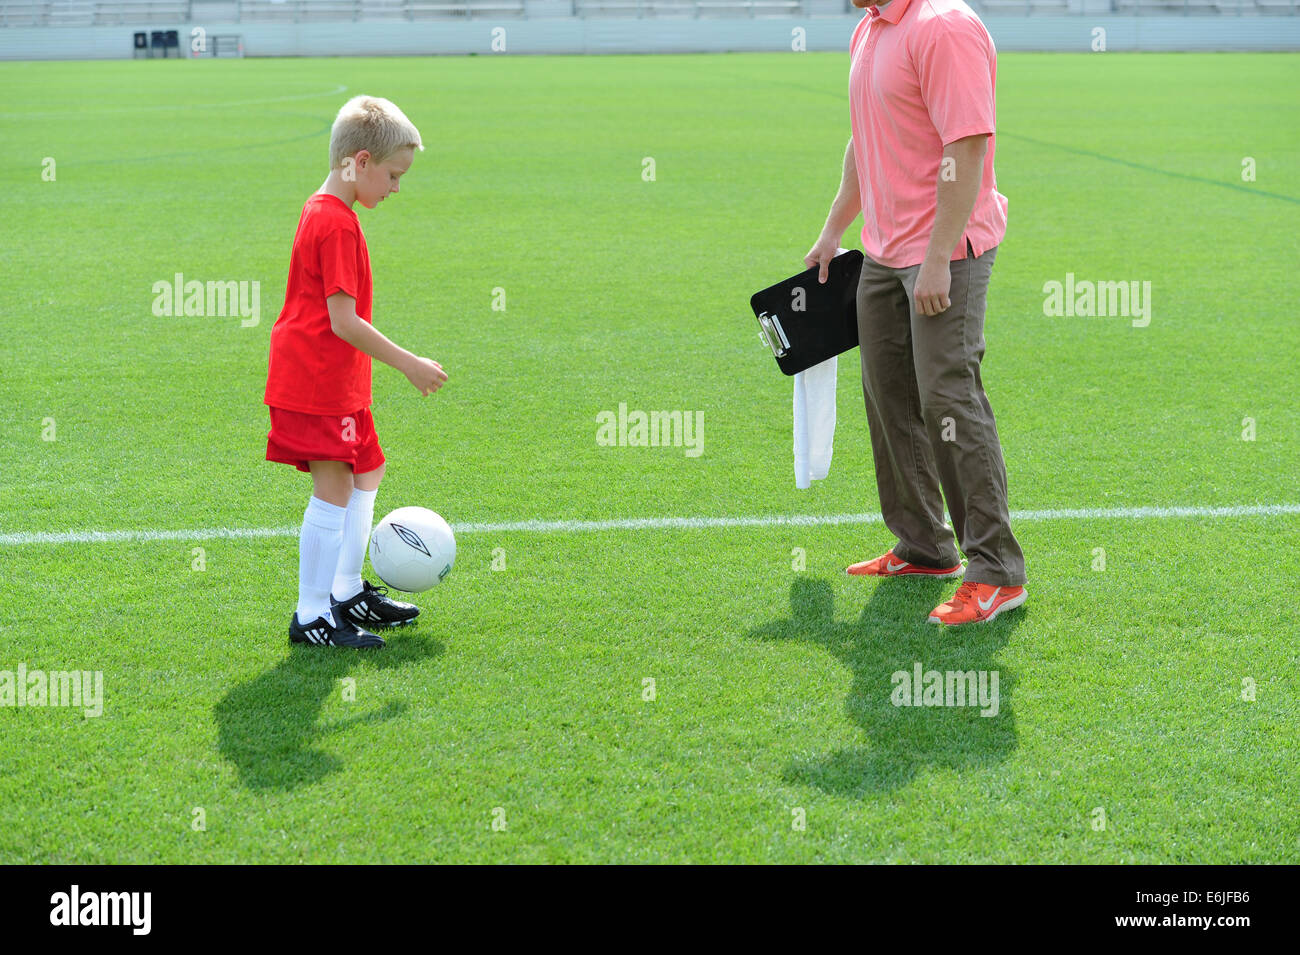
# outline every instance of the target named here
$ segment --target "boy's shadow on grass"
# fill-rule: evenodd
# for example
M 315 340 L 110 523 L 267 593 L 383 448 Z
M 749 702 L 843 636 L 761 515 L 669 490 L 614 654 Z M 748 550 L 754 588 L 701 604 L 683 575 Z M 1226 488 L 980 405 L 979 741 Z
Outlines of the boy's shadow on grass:
M 928 613 L 941 601 L 949 581 L 921 578 L 896 578 L 878 581 L 857 622 L 835 622 L 833 589 L 825 579 L 796 579 L 790 590 L 791 616 L 751 632 L 749 636 L 766 640 L 799 639 L 819 644 L 850 668 L 854 677 L 845 705 L 846 714 L 865 730 L 869 744 L 791 761 L 783 775 L 787 781 L 814 785 L 828 792 L 859 798 L 904 787 L 925 768 L 959 770 L 1003 762 L 1017 745 L 1010 699 L 1015 677 L 992 659 L 1027 613 L 1027 608 L 1017 609 L 988 623 L 948 629 L 927 622 Z M 924 671 L 999 671 L 999 702 L 996 716 L 981 716 L 981 706 L 894 706 L 892 674 L 904 670 L 911 679 L 918 661 Z
M 342 767 L 339 759 L 314 747 L 325 736 L 400 716 L 406 704 L 393 702 L 328 723 L 318 724 L 320 714 L 330 694 L 341 694 L 341 680 L 357 672 L 394 668 L 443 653 L 443 645 L 439 641 L 399 632 L 382 650 L 358 651 L 345 648 L 292 646 L 289 655 L 271 670 L 230 690 L 215 707 L 220 753 L 237 767 L 241 782 L 250 789 L 287 791 L 319 781 Z M 362 711 L 364 703 L 348 703 Z

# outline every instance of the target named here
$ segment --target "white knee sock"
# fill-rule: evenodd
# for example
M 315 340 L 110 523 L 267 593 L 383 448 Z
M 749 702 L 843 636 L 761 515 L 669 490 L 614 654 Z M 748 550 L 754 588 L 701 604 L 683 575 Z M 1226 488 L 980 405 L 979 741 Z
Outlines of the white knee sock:
M 354 488 L 346 512 L 341 548 L 336 569 L 334 574 L 332 596 L 342 602 L 361 592 L 363 588 L 361 573 L 371 531 L 377 490 L 366 491 Z
M 299 623 L 305 625 L 322 616 L 330 621 L 330 590 L 343 541 L 346 508 L 336 506 L 312 496 L 305 511 L 300 539 L 299 595 L 297 613 Z

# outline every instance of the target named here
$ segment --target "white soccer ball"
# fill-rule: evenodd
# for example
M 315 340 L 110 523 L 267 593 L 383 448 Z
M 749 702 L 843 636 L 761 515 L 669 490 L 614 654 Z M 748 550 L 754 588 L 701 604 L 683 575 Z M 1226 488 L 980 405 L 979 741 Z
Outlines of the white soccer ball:
M 456 547 L 454 535 L 449 525 L 440 515 L 426 508 L 410 506 L 396 509 L 385 516 L 373 530 L 370 540 L 370 560 L 376 572 L 387 585 L 397 590 L 413 593 L 427 591 L 441 582 L 450 572 L 455 561 Z

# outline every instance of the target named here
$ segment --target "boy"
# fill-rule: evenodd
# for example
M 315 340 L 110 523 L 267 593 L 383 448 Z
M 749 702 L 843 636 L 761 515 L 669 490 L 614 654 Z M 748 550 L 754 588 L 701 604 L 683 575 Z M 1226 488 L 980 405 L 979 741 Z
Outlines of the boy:
M 360 648 L 383 647 L 385 640 L 361 626 L 407 624 L 420 613 L 415 606 L 387 598 L 387 590 L 360 579 L 373 518 L 375 497 L 386 466 L 371 418 L 371 357 L 398 369 L 424 396 L 438 390 L 448 378 L 439 364 L 398 347 L 371 325 L 372 284 L 367 248 L 353 204 L 370 209 L 398 190 L 399 177 L 409 169 L 416 149 L 424 150 L 418 130 L 394 104 L 383 98 L 357 95 L 342 107 L 331 130 L 329 176 L 304 205 L 293 244 L 284 307 L 272 330 L 266 400 L 271 420 L 266 459 L 293 465 L 312 476 L 313 490 L 301 528 L 298 606 L 289 626 L 290 643 Z

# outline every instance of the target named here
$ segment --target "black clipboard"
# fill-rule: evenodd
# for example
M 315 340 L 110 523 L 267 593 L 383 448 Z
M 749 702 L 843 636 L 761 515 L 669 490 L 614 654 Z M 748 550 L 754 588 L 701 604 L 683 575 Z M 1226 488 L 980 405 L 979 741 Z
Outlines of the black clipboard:
M 772 352 L 781 371 L 788 377 L 858 346 L 856 296 L 864 255 L 858 250 L 849 250 L 836 255 L 828 265 L 828 280 L 824 285 L 818 282 L 819 269 L 814 267 L 754 294 L 751 298 L 751 306 L 759 323 L 761 336 Z

